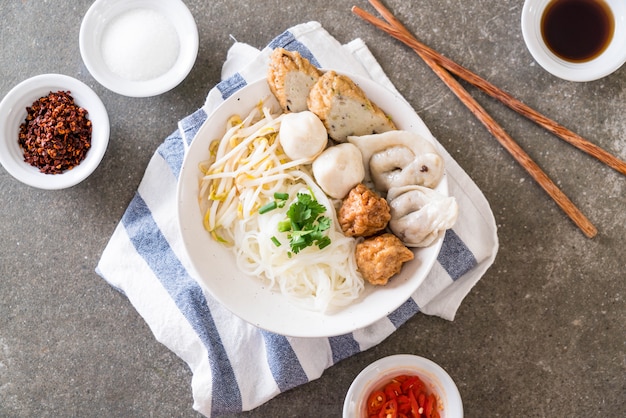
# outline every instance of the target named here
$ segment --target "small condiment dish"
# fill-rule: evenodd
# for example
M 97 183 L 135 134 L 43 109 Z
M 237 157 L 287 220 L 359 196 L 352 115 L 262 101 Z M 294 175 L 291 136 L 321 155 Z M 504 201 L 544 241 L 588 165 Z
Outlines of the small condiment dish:
M 159 95 L 172 89 L 181 83 L 191 71 L 197 57 L 199 40 L 195 20 L 186 5 L 180 0 L 96 0 L 85 14 L 80 29 L 79 40 L 80 52 L 85 65 L 93 77 L 106 88 L 118 94 L 130 97 L 147 97 Z M 171 40 L 177 44 L 177 55 L 170 67 L 157 74 L 152 74 L 148 77 L 128 77 L 126 72 L 115 71 L 111 64 L 111 43 L 118 42 L 111 39 L 112 26 L 122 18 L 142 18 L 141 12 L 149 13 L 163 19 L 152 23 L 158 25 L 163 22 L 167 23 L 167 28 L 150 27 L 154 32 L 160 35 L 168 29 L 177 39 Z M 139 35 L 146 35 L 131 30 L 141 31 L 141 27 L 127 28 L 128 22 L 124 28 L 128 31 L 127 42 L 121 42 L 119 46 L 120 55 L 116 57 L 124 65 L 136 59 L 145 68 L 155 65 L 162 65 L 165 45 L 147 45 L 144 49 L 137 44 Z M 130 44 L 141 53 L 146 55 L 147 59 L 138 60 L 136 56 L 129 56 L 133 51 Z M 125 33 L 116 33 L 114 37 L 118 40 L 124 38 Z M 149 22 L 149 18 L 144 15 L 145 19 L 138 19 L 138 24 Z M 153 42 L 149 36 L 144 36 L 146 42 Z M 117 32 L 123 30 L 119 23 L 116 27 Z M 103 49 L 110 52 L 106 56 Z
M 104 105 L 100 99 L 92 89 L 82 82 L 69 76 L 57 74 L 43 74 L 28 79 L 15 86 L 0 102 L 0 162 L 7 172 L 20 181 L 32 187 L 51 190 L 62 189 L 76 185 L 85 179 L 97 168 L 103 157 L 108 146 L 110 130 L 108 114 Z M 49 92 L 69 91 L 74 100 L 75 104 L 87 110 L 87 117 L 92 123 L 91 145 L 84 159 L 73 168 L 58 174 L 46 174 L 41 172 L 35 167 L 24 161 L 24 153 L 18 142 L 18 138 L 20 127 L 25 121 L 27 114 L 26 108 L 32 106 L 35 101 L 49 94 Z
M 463 418 L 463 407 L 461 397 L 457 387 L 452 379 L 444 369 L 432 361 L 423 357 L 407 354 L 398 354 L 379 359 L 362 370 L 352 383 L 345 398 L 343 408 L 343 418 L 356 418 L 367 417 L 367 399 L 373 391 L 379 390 L 392 379 L 400 375 L 417 375 L 424 383 L 428 391 L 434 393 L 439 403 L 438 410 L 440 418 Z
M 521 17 L 521 27 L 524 40 L 529 51 L 538 64 L 550 73 L 562 79 L 577 82 L 593 81 L 609 75 L 621 67 L 626 61 L 626 0 L 602 0 L 610 10 L 614 18 L 613 33 L 608 44 L 600 54 L 590 59 L 577 62 L 564 59 L 555 54 L 547 45 L 542 32 L 542 21 L 546 8 L 555 0 L 526 0 L 523 7 Z

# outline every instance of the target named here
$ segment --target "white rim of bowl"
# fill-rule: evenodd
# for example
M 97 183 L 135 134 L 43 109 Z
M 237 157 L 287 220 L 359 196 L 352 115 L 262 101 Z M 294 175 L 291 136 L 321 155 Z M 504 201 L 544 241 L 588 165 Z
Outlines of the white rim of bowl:
M 0 138 L 0 162 L 7 172 L 20 182 L 39 189 L 54 190 L 72 187 L 85 179 L 97 168 L 103 157 L 108 146 L 110 132 L 109 117 L 103 102 L 91 88 L 81 81 L 69 76 L 60 74 L 42 74 L 24 80 L 11 89 L 0 103 L 0 114 L 3 118 L 0 122 L 0 135 L 5 138 Z M 23 152 L 18 143 L 19 124 L 26 118 L 26 108 L 39 98 L 47 95 L 51 91 L 61 91 L 70 91 L 77 105 L 85 108 L 92 123 L 92 131 L 91 146 L 84 160 L 72 169 L 60 174 L 42 174 L 38 169 L 23 161 Z M 16 120 L 19 121 L 13 136 L 10 132 Z
M 88 10 L 83 18 L 79 33 L 79 49 L 84 63 L 90 73 L 96 81 L 108 89 L 118 94 L 128 97 L 150 97 L 165 93 L 179 85 L 190 73 L 196 61 L 199 45 L 199 38 L 196 22 L 187 6 L 180 0 L 162 0 L 158 2 L 147 0 L 96 0 Z M 154 79 L 143 81 L 136 81 L 126 80 L 105 70 L 106 64 L 102 62 L 99 52 L 99 37 L 94 38 L 94 30 L 100 25 L 104 27 L 109 20 L 125 11 L 139 8 L 147 8 L 160 12 L 172 22 L 179 36 L 180 44 L 179 56 L 175 64 L 168 72 Z M 177 10 L 183 23 L 177 27 L 170 14 L 163 12 L 169 5 Z M 123 8 L 111 12 L 103 18 L 102 11 L 107 12 L 114 4 L 122 4 Z M 181 30 L 184 26 L 184 38 Z M 93 54 L 97 54 L 97 58 L 93 58 Z

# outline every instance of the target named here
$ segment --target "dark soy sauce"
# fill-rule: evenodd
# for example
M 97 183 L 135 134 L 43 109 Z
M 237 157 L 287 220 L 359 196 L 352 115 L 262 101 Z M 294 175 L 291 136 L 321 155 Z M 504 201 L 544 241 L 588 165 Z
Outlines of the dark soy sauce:
M 608 5 L 603 0 L 552 0 L 545 9 L 541 22 L 541 30 L 543 39 L 550 50 L 562 59 L 572 62 L 584 62 L 592 60 L 601 54 L 609 44 L 613 36 L 614 28 L 614 17 Z

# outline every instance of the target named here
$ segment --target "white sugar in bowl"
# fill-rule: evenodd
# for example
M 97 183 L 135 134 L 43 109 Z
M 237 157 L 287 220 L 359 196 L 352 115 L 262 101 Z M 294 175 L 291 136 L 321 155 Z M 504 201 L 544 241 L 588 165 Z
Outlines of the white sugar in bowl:
M 182 82 L 191 70 L 196 60 L 198 49 L 198 33 L 194 18 L 189 10 L 181 0 L 96 0 L 86 14 L 81 25 L 79 40 L 81 55 L 88 70 L 97 81 L 110 90 L 122 95 L 132 97 L 146 97 L 158 95 L 170 90 Z

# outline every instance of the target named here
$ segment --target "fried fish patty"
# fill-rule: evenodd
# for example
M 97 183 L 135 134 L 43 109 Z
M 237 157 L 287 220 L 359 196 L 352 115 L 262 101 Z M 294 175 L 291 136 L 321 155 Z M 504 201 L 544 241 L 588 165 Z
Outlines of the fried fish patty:
M 267 76 L 267 80 L 271 91 L 277 99 L 284 112 L 299 112 L 307 110 L 307 99 L 310 89 L 318 80 L 322 73 L 305 58 L 300 55 L 297 51 L 289 51 L 282 48 L 276 48 L 270 56 L 270 61 Z
M 391 277 L 400 272 L 404 263 L 413 259 L 415 255 L 396 236 L 390 233 L 383 233 L 385 234 L 367 238 L 362 242 L 357 244 L 355 252 L 357 267 L 365 279 L 370 283 L 374 285 L 385 285 Z
M 345 235 L 357 237 L 359 236 L 366 237 L 379 232 L 385 228 L 391 218 L 390 209 L 386 200 L 362 184 L 357 184 L 348 194 L 343 200 L 340 208 L 338 212 L 338 221 Z
M 354 83 L 350 78 L 332 71 L 328 71 L 321 76 L 310 90 L 307 102 L 308 108 L 320 118 L 326 127 L 331 138 L 338 142 L 346 142 L 348 136 L 358 136 L 385 132 L 397 129 L 391 120 L 375 103 L 371 102 L 361 88 Z

